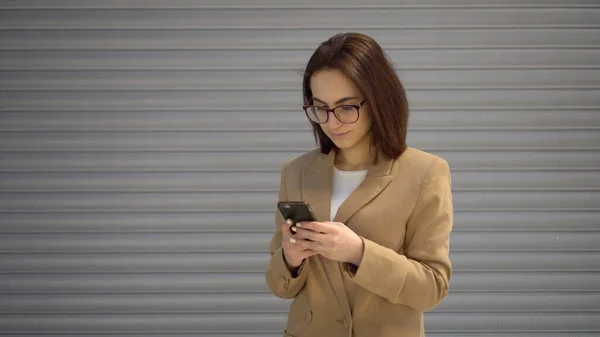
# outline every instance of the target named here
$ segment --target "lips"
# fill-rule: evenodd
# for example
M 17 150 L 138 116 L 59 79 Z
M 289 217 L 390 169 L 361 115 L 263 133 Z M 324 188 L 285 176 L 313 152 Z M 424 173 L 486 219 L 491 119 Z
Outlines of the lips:
M 350 132 L 346 132 L 344 133 L 331 133 L 332 136 L 337 138 L 342 137 L 348 134 Z

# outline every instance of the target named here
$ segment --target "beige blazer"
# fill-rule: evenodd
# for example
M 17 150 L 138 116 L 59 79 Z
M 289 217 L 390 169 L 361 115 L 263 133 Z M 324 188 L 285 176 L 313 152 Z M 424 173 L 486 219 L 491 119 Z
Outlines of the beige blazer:
M 266 272 L 266 280 L 271 291 L 278 297 L 293 299 L 290 309 L 284 336 L 309 337 L 411 337 L 424 336 L 423 312 L 435 307 L 447 296 L 452 269 L 449 254 L 449 237 L 453 224 L 453 212 L 450 171 L 447 162 L 443 159 L 409 147 L 401 156 L 394 160 L 383 159 L 369 169 L 365 179 L 340 207 L 334 220 L 329 219 L 332 188 L 332 179 L 335 150 L 325 155 L 316 149 L 283 165 L 279 200 L 307 200 L 319 221 L 334 221 L 343 223 L 364 239 L 364 254 L 359 267 L 336 262 L 318 255 L 305 260 L 296 277 L 290 273 L 283 258 L 279 226 L 285 221 L 280 214 L 276 213 L 276 231 L 270 245 L 271 259 Z

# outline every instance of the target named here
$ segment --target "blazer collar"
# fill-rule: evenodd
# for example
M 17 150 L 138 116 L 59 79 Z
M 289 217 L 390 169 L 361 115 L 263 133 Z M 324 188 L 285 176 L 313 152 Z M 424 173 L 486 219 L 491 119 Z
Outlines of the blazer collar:
M 311 206 L 318 221 L 333 221 L 345 223 L 361 208 L 363 207 L 384 190 L 392 180 L 391 171 L 393 160 L 385 157 L 381 151 L 378 154 L 378 162 L 368 167 L 367 175 L 363 182 L 357 187 L 340 206 L 334 220 L 330 219 L 330 209 L 333 181 L 333 168 L 337 151 L 335 149 L 326 154 L 321 154 L 315 159 L 310 167 L 303 172 L 302 185 L 302 192 L 303 200 L 307 201 Z

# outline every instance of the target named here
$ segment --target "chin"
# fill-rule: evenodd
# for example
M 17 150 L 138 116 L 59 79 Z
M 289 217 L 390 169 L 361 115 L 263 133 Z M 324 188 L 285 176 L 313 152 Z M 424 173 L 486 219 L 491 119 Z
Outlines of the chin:
M 353 142 L 347 141 L 333 141 L 334 144 L 340 149 L 347 149 L 353 147 L 355 144 Z

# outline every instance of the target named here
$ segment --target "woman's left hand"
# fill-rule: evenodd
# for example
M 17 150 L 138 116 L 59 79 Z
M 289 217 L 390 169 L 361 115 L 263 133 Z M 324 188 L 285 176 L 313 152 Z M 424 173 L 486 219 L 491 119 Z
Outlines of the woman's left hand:
M 358 266 L 362 258 L 364 248 L 364 244 L 361 238 L 343 223 L 337 222 L 301 222 L 295 226 L 296 234 L 309 240 L 304 242 L 310 249 L 329 259 L 334 261 L 351 263 Z

